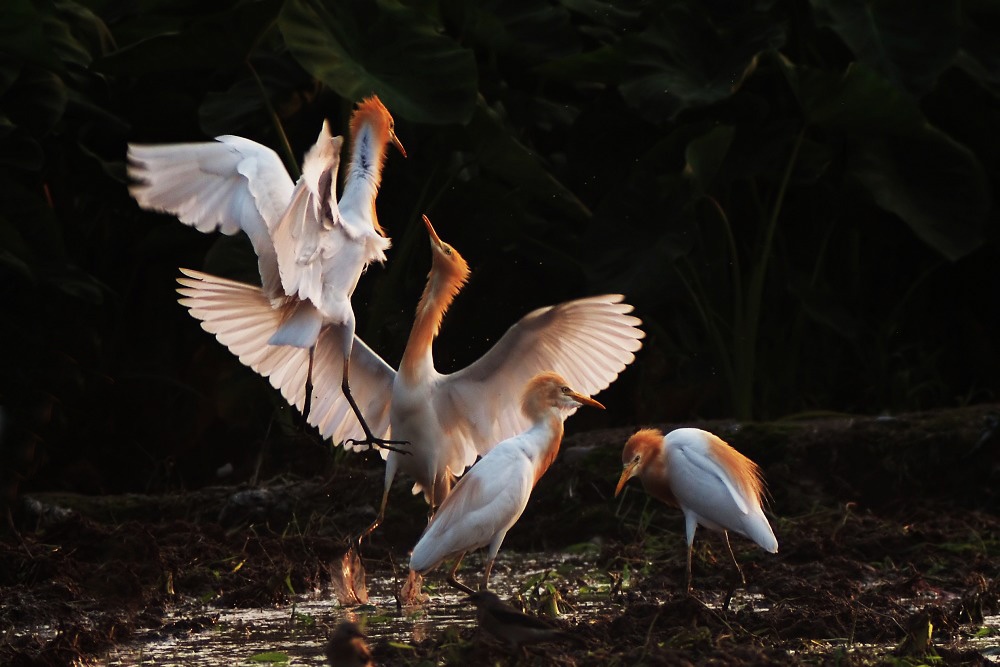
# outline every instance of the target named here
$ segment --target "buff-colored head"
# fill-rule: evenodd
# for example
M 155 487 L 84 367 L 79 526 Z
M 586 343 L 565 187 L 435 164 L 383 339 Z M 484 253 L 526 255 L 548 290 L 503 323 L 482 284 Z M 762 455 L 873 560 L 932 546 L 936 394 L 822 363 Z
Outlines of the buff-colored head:
M 522 400 L 522 410 L 524 414 L 532 418 L 553 407 L 568 411 L 585 405 L 601 409 L 605 409 L 601 403 L 570 388 L 567 383 L 559 374 L 550 371 L 538 374 L 530 380 L 524 392 Z
M 371 127 L 378 144 L 384 146 L 391 142 L 405 157 L 406 152 L 394 131 L 394 120 L 389 112 L 377 96 L 373 95 L 364 99 L 359 103 L 350 120 L 350 128 L 352 136 L 359 137 L 363 124 Z
M 456 293 L 466 282 L 470 273 L 469 265 L 457 250 L 441 239 L 432 225 L 428 217 L 424 214 L 423 219 L 429 235 L 432 252 L 433 274 L 439 275 L 453 285 Z
M 622 455 L 623 471 L 616 488 L 615 496 L 619 495 L 626 483 L 633 477 L 641 473 L 644 468 L 661 455 L 664 437 L 663 433 L 659 429 L 641 429 L 631 436 L 624 446 Z

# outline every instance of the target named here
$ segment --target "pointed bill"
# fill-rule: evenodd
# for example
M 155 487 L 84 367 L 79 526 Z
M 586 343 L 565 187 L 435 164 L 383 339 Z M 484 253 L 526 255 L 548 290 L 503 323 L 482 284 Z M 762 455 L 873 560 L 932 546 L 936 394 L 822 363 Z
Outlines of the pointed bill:
M 615 492 L 615 497 L 617 497 L 631 477 L 635 474 L 635 469 L 638 464 L 635 460 L 625 465 L 621 476 L 618 482 Z

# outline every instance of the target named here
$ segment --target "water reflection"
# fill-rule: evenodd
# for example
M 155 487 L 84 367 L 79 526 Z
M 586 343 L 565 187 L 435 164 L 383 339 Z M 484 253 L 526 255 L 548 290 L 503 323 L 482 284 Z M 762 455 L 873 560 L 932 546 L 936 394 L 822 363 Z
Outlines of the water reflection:
M 396 587 L 402 584 L 392 571 L 381 572 L 376 564 L 368 568 L 368 603 L 344 608 L 339 605 L 333 590 L 295 598 L 292 605 L 261 609 L 224 609 L 192 603 L 180 604 L 169 612 L 163 628 L 142 633 L 131 642 L 114 650 L 99 664 L 111 666 L 150 664 L 166 667 L 178 666 L 261 665 L 251 659 L 266 653 L 284 654 L 292 665 L 323 665 L 325 660 L 322 650 L 328 631 L 345 619 L 363 626 L 372 646 L 384 642 L 416 644 L 430 637 L 436 637 L 449 627 L 465 628 L 475 626 L 475 607 L 464 602 L 465 595 L 445 585 L 443 572 L 434 573 L 424 581 L 424 592 L 430 596 L 425 604 L 398 609 Z M 552 571 L 559 570 L 562 583 L 573 582 L 574 595 L 579 594 L 569 618 L 582 617 L 602 606 L 610 605 L 607 594 L 580 593 L 576 581 L 593 581 L 596 574 L 586 558 L 560 553 L 520 554 L 509 551 L 498 558 L 491 585 L 504 599 L 525 593 L 525 586 L 541 579 L 543 587 Z M 482 559 L 470 556 L 464 564 L 462 572 L 474 576 L 482 573 Z M 600 591 L 600 585 L 592 585 L 589 590 Z M 195 618 L 204 619 L 202 623 L 190 623 Z
M 170 612 L 163 628 L 151 630 L 114 650 L 97 664 L 112 666 L 155 665 L 165 667 L 207 667 L 267 664 L 250 660 L 265 653 L 283 654 L 291 665 L 325 665 L 323 649 L 327 633 L 344 619 L 361 624 L 373 646 L 389 642 L 411 645 L 440 636 L 449 629 L 475 626 L 475 607 L 464 602 L 464 595 L 446 586 L 443 571 L 430 574 L 423 586 L 430 599 L 425 604 L 399 608 L 396 591 L 403 581 L 388 563 L 368 564 L 368 604 L 341 607 L 332 589 L 297 597 L 292 604 L 268 609 L 224 609 L 193 603 L 180 604 Z M 524 595 L 539 600 L 553 583 L 570 592 L 573 607 L 564 617 L 572 623 L 581 623 L 602 611 L 618 614 L 621 608 L 610 600 L 611 578 L 592 566 L 593 557 L 556 553 L 520 554 L 508 551 L 500 555 L 490 584 L 503 599 Z M 962 645 L 980 651 L 990 661 L 1000 664 L 1000 617 L 990 615 L 979 624 L 961 629 Z M 714 602 L 708 594 L 700 597 L 709 606 L 717 609 L 727 604 L 730 613 L 746 608 L 762 614 L 769 610 L 765 597 L 739 588 L 727 602 L 721 594 Z M 470 556 L 461 573 L 476 585 L 482 572 L 481 555 Z M 836 639 L 824 642 L 830 648 L 841 645 Z M 880 647 L 888 652 L 893 646 Z M 877 652 L 879 647 L 866 647 Z

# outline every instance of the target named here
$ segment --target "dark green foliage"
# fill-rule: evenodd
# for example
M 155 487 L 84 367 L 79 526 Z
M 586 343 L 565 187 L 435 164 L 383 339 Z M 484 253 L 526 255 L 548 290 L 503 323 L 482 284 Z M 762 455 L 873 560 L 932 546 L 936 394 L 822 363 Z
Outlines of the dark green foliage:
M 721 416 L 774 417 L 814 409 L 877 412 L 992 400 L 998 391 L 996 187 L 1000 170 L 1000 10 L 989 2 L 766 1 L 754 3 L 571 0 L 534 2 L 252 0 L 211 4 L 163 0 L 132 5 L 101 0 L 7 0 L 0 4 L 0 273 L 4 299 L 1 403 L 9 414 L 0 459 L 15 480 L 43 465 L 50 481 L 91 490 L 202 484 L 227 460 L 245 473 L 265 441 L 276 469 L 295 430 L 293 417 L 266 383 L 244 368 L 177 306 L 173 290 L 178 265 L 253 280 L 255 264 L 246 240 L 202 235 L 167 218 L 138 210 L 127 194 L 123 163 L 127 142 L 201 141 L 222 133 L 240 134 L 276 148 L 293 171 L 326 117 L 343 134 L 354 101 L 375 92 L 389 105 L 410 158 L 390 154 L 378 206 L 380 218 L 394 242 L 387 265 L 370 269 L 355 296 L 360 334 L 393 365 L 399 357 L 429 262 L 421 212 L 470 260 L 474 275 L 447 319 L 437 351 L 442 370 L 454 370 L 480 355 L 518 317 L 535 307 L 586 294 L 621 290 L 645 321 L 649 336 L 635 366 L 602 398 L 610 411 L 574 427 Z

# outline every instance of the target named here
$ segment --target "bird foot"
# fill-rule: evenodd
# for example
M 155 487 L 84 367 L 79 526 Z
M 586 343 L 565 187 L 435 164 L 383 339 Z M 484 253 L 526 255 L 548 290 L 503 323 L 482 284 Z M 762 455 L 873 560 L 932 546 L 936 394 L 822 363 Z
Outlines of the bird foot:
M 453 573 L 452 575 L 448 577 L 447 582 L 454 587 L 463 592 L 470 595 L 474 594 L 474 590 L 468 586 L 457 580 Z
M 402 449 L 397 446 L 410 445 L 410 441 L 402 440 L 394 440 L 379 438 L 372 435 L 369 435 L 362 439 L 349 438 L 344 441 L 344 445 L 352 447 L 366 445 L 370 447 L 378 447 L 399 453 L 408 455 L 412 452 Z

